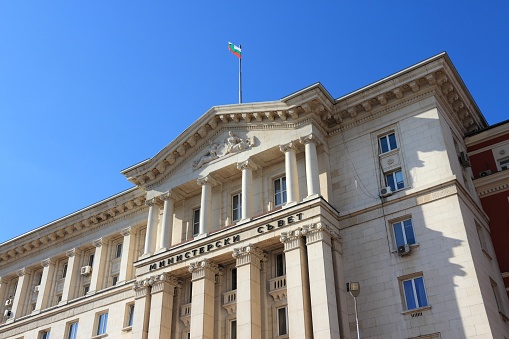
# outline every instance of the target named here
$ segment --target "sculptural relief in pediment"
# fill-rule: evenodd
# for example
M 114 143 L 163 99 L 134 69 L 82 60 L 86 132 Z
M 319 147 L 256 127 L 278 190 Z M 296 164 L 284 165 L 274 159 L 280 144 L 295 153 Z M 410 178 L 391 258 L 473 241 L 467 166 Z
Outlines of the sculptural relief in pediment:
M 228 138 L 221 142 L 209 142 L 209 146 L 207 151 L 200 156 L 197 160 L 193 161 L 192 165 L 195 170 L 200 168 L 207 164 L 220 158 L 228 155 L 242 152 L 254 146 L 255 146 L 255 137 L 248 137 L 242 138 L 237 135 L 232 131 L 228 131 Z

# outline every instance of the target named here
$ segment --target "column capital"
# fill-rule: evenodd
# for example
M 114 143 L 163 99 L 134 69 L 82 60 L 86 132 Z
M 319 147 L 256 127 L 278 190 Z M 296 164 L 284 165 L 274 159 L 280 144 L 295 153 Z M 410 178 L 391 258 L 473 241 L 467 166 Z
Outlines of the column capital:
M 306 244 L 308 245 L 316 242 L 323 241 L 327 243 L 332 247 L 332 240 L 340 238 L 339 234 L 330 227 L 322 222 L 319 222 L 308 225 L 302 226 L 302 235 L 306 236 Z
M 42 260 L 40 264 L 41 264 L 42 267 L 47 267 L 51 265 L 55 264 L 55 260 L 52 258 L 49 258 Z
M 30 273 L 31 271 L 31 270 L 25 267 L 23 268 L 22 268 L 16 271 L 16 275 L 19 277 L 21 277 Z
M 97 239 L 92 242 L 93 246 L 97 248 L 97 247 L 101 247 L 103 244 L 103 238 L 98 238 L 100 239 Z
M 78 255 L 82 252 L 77 248 L 73 248 L 66 251 L 66 256 L 70 258 L 71 257 L 75 257 L 73 256 Z
M 218 183 L 217 182 L 212 176 L 208 175 L 204 177 L 202 177 L 197 179 L 197 184 L 201 186 L 205 185 L 209 185 L 214 186 Z
M 192 274 L 192 281 L 199 280 L 205 278 L 210 278 L 220 271 L 218 269 L 218 265 L 212 262 L 208 259 L 204 259 L 201 261 L 195 262 L 190 264 L 188 269 Z
M 321 140 L 314 134 L 312 133 L 308 135 L 303 137 L 299 137 L 299 141 L 301 144 L 305 144 L 312 143 L 316 144 L 317 146 L 321 144 L 322 143 Z
M 180 287 L 182 283 L 179 279 L 171 275 L 162 273 L 164 274 L 156 276 L 154 282 L 153 280 L 152 285 L 151 294 L 159 293 L 165 291 L 169 292 L 173 297 L 174 293 L 174 288 L 176 287 Z
M 297 229 L 286 232 L 281 232 L 280 239 L 280 241 L 284 244 L 285 250 L 286 251 L 292 250 L 297 248 L 302 247 L 302 241 L 301 241 L 303 234 L 302 236 L 301 228 Z
M 258 166 L 257 165 L 253 160 L 249 159 L 246 160 L 238 163 L 237 164 L 237 169 L 241 170 L 246 169 L 257 170 Z
M 146 200 L 145 201 L 145 205 L 149 206 L 150 207 L 155 206 L 160 207 L 162 202 L 161 201 L 158 197 L 154 197 L 154 198 Z
M 172 190 L 170 190 L 160 195 L 159 198 L 164 201 L 167 200 L 171 200 L 175 201 L 177 197 L 176 197 L 175 193 L 172 192 Z
M 130 227 L 127 227 L 123 229 L 121 229 L 119 233 L 123 236 L 129 236 L 132 232 L 134 235 L 134 230 L 132 226 L 128 226 Z
M 266 260 L 266 255 L 263 251 L 256 247 L 251 244 L 247 244 L 249 245 L 237 248 L 234 248 L 232 255 L 236 260 L 236 266 L 238 267 L 249 264 L 254 264 L 256 267 L 261 268 L 261 262 Z
M 280 150 L 280 151 L 285 153 L 292 150 L 295 150 L 295 146 L 292 140 L 291 142 L 279 146 Z

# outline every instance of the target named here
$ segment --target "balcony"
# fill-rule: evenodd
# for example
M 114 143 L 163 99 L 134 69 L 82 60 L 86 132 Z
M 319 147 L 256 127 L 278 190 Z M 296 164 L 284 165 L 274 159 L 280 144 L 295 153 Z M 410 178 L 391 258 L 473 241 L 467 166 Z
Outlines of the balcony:
M 227 310 L 228 314 L 232 314 L 236 313 L 236 295 L 237 291 L 236 290 L 232 290 L 227 292 L 223 294 L 223 307 Z
M 190 324 L 191 310 L 191 303 L 181 306 L 180 314 L 180 318 L 181 320 L 185 325 L 187 328 Z
M 287 298 L 286 279 L 286 275 L 283 275 L 269 280 L 269 294 L 273 297 L 275 301 L 278 300 L 283 300 Z

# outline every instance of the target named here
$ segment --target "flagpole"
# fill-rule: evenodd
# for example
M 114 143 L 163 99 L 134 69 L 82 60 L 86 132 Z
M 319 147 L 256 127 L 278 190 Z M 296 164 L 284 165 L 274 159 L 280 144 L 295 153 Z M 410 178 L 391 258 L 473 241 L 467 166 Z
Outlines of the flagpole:
M 242 57 L 239 57 L 239 104 L 243 103 L 242 102 Z M 240 45 L 239 47 L 241 48 L 242 46 Z

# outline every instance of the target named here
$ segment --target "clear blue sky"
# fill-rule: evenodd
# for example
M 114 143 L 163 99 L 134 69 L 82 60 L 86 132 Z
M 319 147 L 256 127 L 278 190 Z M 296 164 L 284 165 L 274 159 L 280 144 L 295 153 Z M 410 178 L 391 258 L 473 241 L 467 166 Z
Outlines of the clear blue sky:
M 227 41 L 243 45 L 243 102 L 272 101 L 319 81 L 326 87 L 333 97 L 339 97 L 443 51 L 447 51 L 481 110 L 490 124 L 509 118 L 509 101 L 507 81 L 509 77 L 509 2 L 505 1 L 305 1 L 172 1 L 162 0 L 140 1 L 51 1 L 5 0 L 0 2 L 0 176 L 3 182 L 0 198 L 0 243 L 122 191 L 132 186 L 119 171 L 154 155 L 212 106 L 236 103 L 238 99 L 238 59 L 227 50 Z

